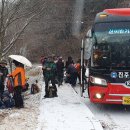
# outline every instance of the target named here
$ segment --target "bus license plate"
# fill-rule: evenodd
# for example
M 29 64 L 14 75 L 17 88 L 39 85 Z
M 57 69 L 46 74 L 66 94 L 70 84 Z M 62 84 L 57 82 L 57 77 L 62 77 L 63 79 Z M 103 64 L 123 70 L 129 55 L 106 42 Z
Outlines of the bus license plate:
M 123 104 L 126 105 L 130 105 L 130 97 L 123 97 Z

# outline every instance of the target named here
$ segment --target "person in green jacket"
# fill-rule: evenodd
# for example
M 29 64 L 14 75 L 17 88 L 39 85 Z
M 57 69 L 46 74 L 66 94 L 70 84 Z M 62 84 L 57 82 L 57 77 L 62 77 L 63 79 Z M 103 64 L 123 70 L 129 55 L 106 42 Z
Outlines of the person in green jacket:
M 45 97 L 44 95 L 45 98 L 49 97 L 49 93 L 48 88 L 50 80 L 51 82 L 51 83 L 54 88 L 56 92 L 55 98 L 56 96 L 57 98 L 57 90 L 55 82 L 56 74 L 56 64 L 55 64 L 52 56 L 49 56 L 47 59 L 47 60 L 43 67 L 44 72 L 45 86 Z

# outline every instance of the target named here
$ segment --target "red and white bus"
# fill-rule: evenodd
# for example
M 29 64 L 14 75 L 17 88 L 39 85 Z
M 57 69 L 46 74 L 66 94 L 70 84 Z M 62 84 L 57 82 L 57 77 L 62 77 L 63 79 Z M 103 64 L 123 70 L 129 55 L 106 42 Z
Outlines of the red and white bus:
M 119 104 L 130 105 L 130 8 L 118 8 L 116 9 L 105 9 L 104 11 L 97 14 L 93 25 L 91 31 L 87 32 L 87 37 L 85 41 L 86 50 L 85 53 L 89 60 L 88 66 L 89 70 L 88 81 L 88 91 L 90 99 L 91 102 L 96 103 L 115 104 Z

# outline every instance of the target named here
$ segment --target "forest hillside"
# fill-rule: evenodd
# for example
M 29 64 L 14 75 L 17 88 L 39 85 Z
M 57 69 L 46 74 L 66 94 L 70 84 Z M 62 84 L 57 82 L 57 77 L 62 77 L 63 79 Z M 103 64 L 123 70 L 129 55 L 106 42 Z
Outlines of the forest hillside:
M 37 13 L 30 9 L 38 10 L 43 9 L 42 11 L 37 14 L 36 14 L 34 18 L 32 14 L 33 19 L 31 19 L 31 21 L 27 26 L 21 33 L 20 35 L 15 42 L 15 43 L 8 53 L 5 55 L 7 56 L 10 54 L 19 54 L 23 55 L 27 57 L 33 62 L 39 62 L 39 59 L 41 55 L 49 55 L 54 54 L 59 56 L 63 56 L 63 58 L 66 58 L 71 55 L 75 60 L 80 57 L 80 51 L 81 41 L 82 39 L 85 35 L 87 31 L 91 26 L 94 20 L 95 14 L 107 8 L 118 8 L 129 7 L 130 0 L 75 0 L 38 0 L 37 2 L 34 0 L 29 0 L 27 1 L 26 2 L 26 8 L 22 8 L 21 12 L 32 12 Z M 13 27 L 14 27 L 18 30 L 22 23 L 23 22 L 19 21 L 15 23 L 14 22 Z M 16 31 L 14 28 L 10 27 L 8 32 L 10 37 L 11 36 L 13 31 Z M 22 19 L 26 21 L 26 17 L 30 17 L 29 16 L 28 14 L 24 19 Z M 5 39 L 6 43 L 9 39 L 9 37 Z M 31 7 L 29 10 L 29 6 Z

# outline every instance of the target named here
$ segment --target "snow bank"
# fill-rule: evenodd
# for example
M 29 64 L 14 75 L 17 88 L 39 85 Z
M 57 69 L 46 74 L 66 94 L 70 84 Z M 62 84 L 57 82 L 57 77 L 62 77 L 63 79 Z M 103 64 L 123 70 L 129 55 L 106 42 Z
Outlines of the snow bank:
M 23 94 L 24 96 L 24 104 L 25 108 L 18 109 L 14 108 L 10 109 L 0 109 L 0 130 L 36 130 L 36 125 L 37 127 L 38 120 L 37 118 L 39 113 L 39 109 L 40 99 L 41 93 L 40 93 L 33 95 L 30 94 L 30 87 L 29 89 L 29 90 Z M 31 84 L 35 82 L 35 80 L 41 81 L 42 80 L 41 73 L 40 69 L 35 66 L 34 67 L 28 70 L 29 82 L 30 86 L 31 86 Z M 39 86 L 41 86 L 40 82 L 39 81 Z

